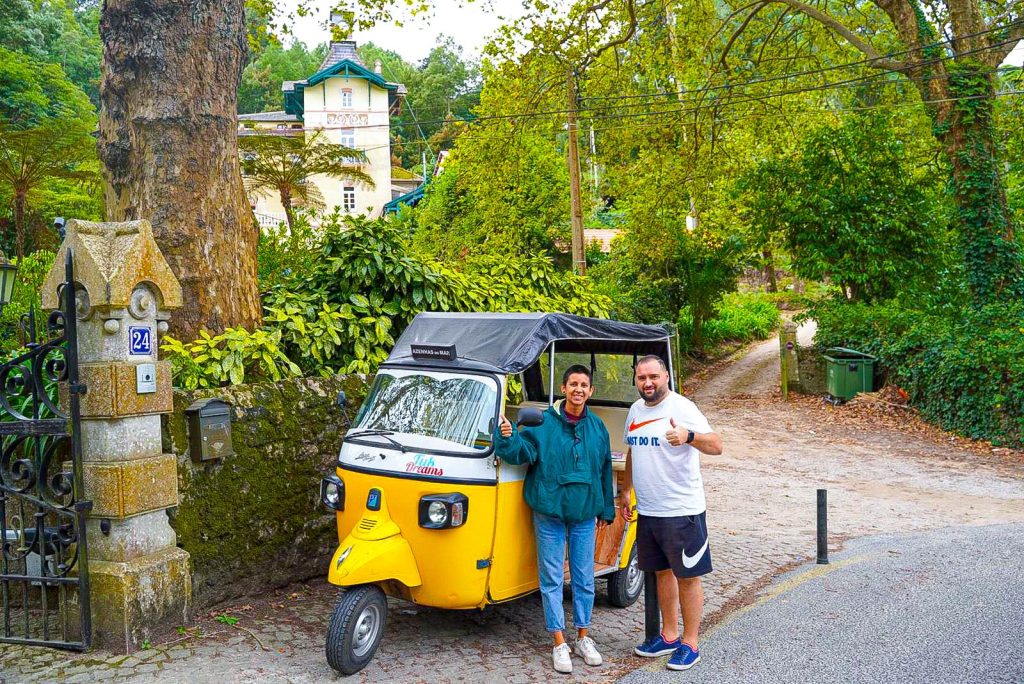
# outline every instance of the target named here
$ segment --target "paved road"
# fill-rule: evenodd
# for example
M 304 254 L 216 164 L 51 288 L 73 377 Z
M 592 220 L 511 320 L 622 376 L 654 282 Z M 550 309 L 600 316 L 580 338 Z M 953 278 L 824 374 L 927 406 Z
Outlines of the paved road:
M 891 536 L 867 539 L 852 544 L 828 566 L 807 566 L 781 577 L 764 591 L 756 603 L 719 625 L 702 642 L 702 662 L 685 674 L 663 670 L 664 658 L 619 680 L 621 684 L 664 682 L 757 684 L 763 682 L 1024 682 L 1024 524 L 982 527 L 945 529 L 912 536 Z

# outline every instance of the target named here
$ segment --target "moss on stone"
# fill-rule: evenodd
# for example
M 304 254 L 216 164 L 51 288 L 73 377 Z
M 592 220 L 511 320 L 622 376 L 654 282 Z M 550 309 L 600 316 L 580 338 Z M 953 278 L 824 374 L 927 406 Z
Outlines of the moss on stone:
M 181 547 L 190 553 L 193 566 L 193 596 L 197 607 L 323 574 L 336 543 L 335 520 L 318 503 L 320 477 L 332 470 L 348 420 L 334 402 L 339 390 L 345 391 L 349 401 L 348 415 L 352 415 L 366 393 L 367 381 L 359 377 L 289 379 L 279 382 L 174 393 L 174 411 L 163 423 L 165 448 L 177 455 L 180 505 L 169 513 Z M 195 400 L 215 396 L 233 405 L 232 441 L 235 453 L 218 462 L 194 463 L 188 452 L 188 437 L 184 411 Z

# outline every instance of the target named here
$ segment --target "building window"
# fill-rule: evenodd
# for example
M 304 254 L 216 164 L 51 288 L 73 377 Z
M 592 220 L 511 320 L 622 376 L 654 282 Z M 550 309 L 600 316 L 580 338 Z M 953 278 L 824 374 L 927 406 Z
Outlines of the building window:
M 355 212 L 356 204 L 355 188 L 352 186 L 344 186 L 342 190 L 342 209 L 347 213 Z
M 352 89 L 346 88 L 341 90 L 341 104 L 342 108 L 351 109 L 353 106 L 353 94 Z
M 339 144 L 349 148 L 355 148 L 356 143 L 355 140 L 355 133 L 354 129 L 341 129 L 339 132 Z

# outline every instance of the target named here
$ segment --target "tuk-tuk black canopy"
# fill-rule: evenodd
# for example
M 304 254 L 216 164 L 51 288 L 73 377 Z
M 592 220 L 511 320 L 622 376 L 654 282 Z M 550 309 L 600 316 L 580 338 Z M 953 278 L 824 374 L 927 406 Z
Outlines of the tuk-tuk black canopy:
M 429 360 L 432 365 L 520 374 L 536 362 L 552 341 L 559 352 L 610 353 L 666 356 L 669 332 L 661 326 L 637 324 L 558 313 L 441 313 L 429 312 L 418 314 L 396 343 L 386 363 L 425 363 L 422 359 L 414 358 L 412 351 L 414 345 L 440 346 L 455 345 L 455 360 Z

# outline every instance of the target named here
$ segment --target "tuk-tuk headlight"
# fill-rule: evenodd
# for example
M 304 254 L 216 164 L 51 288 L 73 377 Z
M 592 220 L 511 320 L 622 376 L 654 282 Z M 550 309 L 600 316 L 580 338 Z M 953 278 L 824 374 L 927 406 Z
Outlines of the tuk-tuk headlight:
M 345 490 L 344 483 L 335 475 L 329 475 L 321 480 L 320 499 L 327 508 L 337 511 L 344 511 Z
M 432 529 L 440 529 L 460 526 L 464 524 L 468 514 L 468 499 L 465 495 L 458 493 L 446 494 L 428 495 L 421 498 L 419 505 L 419 523 L 421 527 Z
M 448 519 L 448 511 L 446 506 L 443 502 L 437 501 L 431 501 L 428 507 L 428 518 L 432 524 L 438 527 L 443 527 Z

